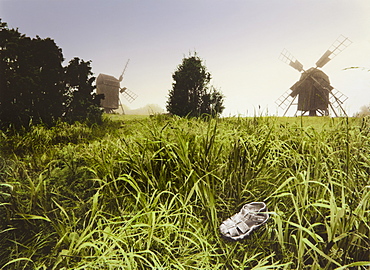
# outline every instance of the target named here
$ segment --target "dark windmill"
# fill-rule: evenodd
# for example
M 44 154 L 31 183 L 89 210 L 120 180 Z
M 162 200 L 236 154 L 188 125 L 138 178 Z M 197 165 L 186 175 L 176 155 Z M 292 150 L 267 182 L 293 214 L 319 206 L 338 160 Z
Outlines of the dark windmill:
M 316 67 L 313 67 L 307 70 L 303 70 L 303 65 L 297 60 L 285 48 L 279 58 L 284 62 L 288 64 L 301 73 L 300 79 L 276 101 L 276 104 L 285 111 L 284 116 L 292 105 L 297 105 L 297 111 L 295 114 L 300 110 L 302 115 L 309 114 L 309 116 L 324 115 L 329 115 L 329 110 L 333 112 L 335 116 L 342 115 L 347 115 L 342 106 L 342 105 L 348 98 L 330 85 L 329 77 L 320 69 L 327 63 L 352 43 L 349 39 L 341 35 L 323 55 L 316 63 Z M 294 103 L 298 99 L 298 102 Z
M 120 97 L 118 96 L 120 92 L 130 103 L 137 98 L 137 95 L 125 87 L 121 88 L 119 83 L 123 80 L 123 76 L 127 67 L 129 60 L 128 60 L 124 69 L 122 73 L 118 79 L 113 76 L 104 74 L 99 74 L 96 80 L 96 86 L 97 94 L 104 94 L 104 99 L 101 100 L 101 107 L 103 107 L 106 113 L 112 113 L 121 106 L 122 111 L 124 112 Z

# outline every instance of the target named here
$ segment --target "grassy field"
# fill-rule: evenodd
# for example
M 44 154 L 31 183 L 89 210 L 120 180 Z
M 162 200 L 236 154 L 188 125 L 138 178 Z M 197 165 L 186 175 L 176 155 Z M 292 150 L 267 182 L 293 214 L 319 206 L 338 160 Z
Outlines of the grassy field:
M 102 126 L 68 125 L 62 122 L 50 130 L 39 126 L 26 132 L 0 133 L 0 269 L 280 269 L 370 269 L 370 118 L 338 118 L 314 117 L 280 118 L 274 117 L 226 118 L 209 120 L 180 118 L 166 116 L 144 117 L 115 116 L 106 116 Z M 238 242 L 226 241 L 220 237 L 219 226 L 221 222 L 238 211 L 243 204 L 253 201 L 265 201 L 271 214 L 270 220 L 246 239 Z

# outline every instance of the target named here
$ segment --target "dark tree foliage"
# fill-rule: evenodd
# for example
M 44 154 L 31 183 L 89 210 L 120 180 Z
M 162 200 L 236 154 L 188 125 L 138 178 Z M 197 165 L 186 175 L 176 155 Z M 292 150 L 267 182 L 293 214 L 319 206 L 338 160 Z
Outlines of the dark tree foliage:
M 61 64 L 63 60 L 62 52 L 56 45 L 54 41 L 48 38 L 44 39 L 37 37 L 33 39 L 20 34 L 18 30 L 8 29 L 5 23 L 2 23 L 0 34 L 0 70 L 1 74 L 0 91 L 0 116 L 1 124 L 12 124 L 16 126 L 26 126 L 31 122 L 36 123 L 41 121 L 46 124 L 52 123 L 56 118 L 61 117 L 64 110 L 63 104 L 64 100 L 63 68 Z
M 180 116 L 200 116 L 206 114 L 214 116 L 221 114 L 224 108 L 223 103 L 223 95 L 213 87 L 209 87 L 211 76 L 203 64 L 202 60 L 196 54 L 183 59 L 182 62 L 172 76 L 173 80 L 174 80 L 173 87 L 169 92 L 169 97 L 167 103 L 167 110 L 171 113 Z
M 70 61 L 68 66 L 65 69 L 65 74 L 67 90 L 67 106 L 66 119 L 70 122 L 80 121 L 81 122 L 86 120 L 90 123 L 97 123 L 101 122 L 102 113 L 103 113 L 99 106 L 102 95 L 97 95 L 93 92 L 96 87 L 92 85 L 96 78 L 91 76 L 94 74 L 91 71 L 90 61 L 86 62 L 77 58 L 75 58 Z
M 101 117 L 101 113 L 98 108 L 93 91 L 92 83 L 94 79 L 91 75 L 90 63 L 77 60 L 69 62 L 74 68 L 63 67 L 62 62 L 64 61 L 62 51 L 51 38 L 41 39 L 40 37 L 30 38 L 20 33 L 17 29 L 9 29 L 5 23 L 0 21 L 0 128 L 7 128 L 11 126 L 18 128 L 40 123 L 50 126 L 60 119 L 66 119 L 67 115 L 72 116 L 67 120 L 80 121 L 90 117 L 92 121 L 98 121 Z M 72 109 L 78 102 L 87 106 L 87 111 Z M 82 78 L 78 81 L 71 83 L 73 77 Z M 84 94 L 70 93 L 81 90 Z M 89 97 L 85 94 L 89 91 Z

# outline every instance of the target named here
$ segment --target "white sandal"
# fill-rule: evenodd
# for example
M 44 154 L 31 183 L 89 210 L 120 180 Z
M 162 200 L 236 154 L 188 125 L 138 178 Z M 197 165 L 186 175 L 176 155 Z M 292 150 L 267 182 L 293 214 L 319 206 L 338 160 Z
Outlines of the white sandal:
M 230 239 L 235 240 L 240 240 L 244 238 L 249 235 L 252 231 L 260 226 L 266 222 L 269 218 L 269 214 L 265 212 L 267 209 L 265 203 L 261 202 L 252 202 L 244 205 L 240 211 L 229 218 L 223 222 L 220 226 L 220 231 L 223 236 Z

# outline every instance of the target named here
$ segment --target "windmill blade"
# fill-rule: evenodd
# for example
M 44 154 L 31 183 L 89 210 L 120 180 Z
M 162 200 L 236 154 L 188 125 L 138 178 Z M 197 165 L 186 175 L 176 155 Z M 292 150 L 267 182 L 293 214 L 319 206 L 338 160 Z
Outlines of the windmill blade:
M 284 110 L 284 112 L 283 116 L 285 116 L 288 111 L 293 104 L 297 97 L 297 95 L 293 97 L 291 96 L 291 92 L 293 92 L 289 89 L 283 93 L 275 102 L 278 106 L 280 108 L 283 110 Z
M 130 104 L 132 102 L 139 96 L 133 92 L 125 87 L 124 88 L 120 88 L 120 93 L 124 95 L 123 96 L 127 99 Z
M 285 110 L 290 103 L 292 98 L 291 94 L 290 96 L 291 90 L 289 89 L 283 93 L 275 102 L 276 105 L 278 105 L 278 107 L 284 110 Z
M 290 52 L 285 49 L 284 48 L 279 57 L 280 60 L 289 65 L 300 72 L 303 71 L 303 66 Z
M 320 68 L 321 68 L 336 56 L 346 48 L 353 42 L 348 39 L 349 38 L 342 36 L 344 35 L 340 35 L 337 39 L 322 56 L 316 63 L 316 66 Z
M 338 108 L 340 104 L 341 106 L 348 98 L 347 96 L 338 90 L 334 88 L 331 92 L 330 101 L 333 104 Z
M 128 59 L 124 68 L 119 78 L 120 83 L 123 79 L 123 76 L 127 67 L 130 60 L 131 59 Z
M 348 116 L 347 115 L 342 105 L 348 98 L 348 97 L 338 90 L 337 89 L 333 89 L 330 93 L 331 94 L 329 98 L 329 99 L 331 106 L 332 109 L 336 115 L 337 117 L 337 113 L 335 111 L 334 107 L 339 110 L 341 111 L 342 115 Z

